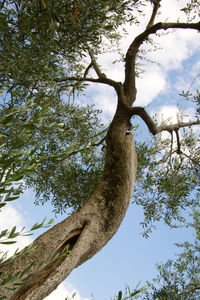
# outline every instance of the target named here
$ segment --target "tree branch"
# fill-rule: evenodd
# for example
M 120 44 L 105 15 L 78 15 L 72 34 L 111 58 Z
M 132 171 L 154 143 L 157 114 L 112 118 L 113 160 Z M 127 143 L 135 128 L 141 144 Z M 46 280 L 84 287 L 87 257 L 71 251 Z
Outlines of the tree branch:
M 150 27 L 154 24 L 155 18 L 157 14 L 158 10 L 160 7 L 160 1 L 162 0 L 151 0 L 151 3 L 152 1 L 154 7 L 153 8 L 152 14 L 150 19 L 146 27 L 146 29 Z
M 148 39 L 149 35 L 154 34 L 158 31 L 160 30 L 175 29 L 192 29 L 200 31 L 200 22 L 196 23 L 164 23 L 160 22 L 153 25 L 151 26 L 147 25 L 147 28 L 141 34 L 136 37 L 130 46 L 126 54 L 125 63 L 125 80 L 123 85 L 124 87 L 124 92 L 126 96 L 130 98 L 130 101 L 134 102 L 135 98 L 136 89 L 135 80 L 136 75 L 135 68 L 136 60 L 136 56 L 138 52 L 139 47 L 143 44 L 144 41 Z M 152 19 L 154 18 L 153 12 L 152 14 Z
M 102 73 L 100 68 L 99 65 L 98 65 L 94 55 L 92 51 L 88 48 L 88 52 L 90 56 L 92 65 L 96 73 L 99 78 L 103 78 L 105 77 L 106 79 L 106 75 L 103 73 Z
M 92 63 L 90 63 L 86 69 L 84 73 L 84 74 L 83 78 L 87 78 L 85 77 L 87 76 L 89 71 L 92 66 Z
M 150 132 L 154 135 L 155 135 L 163 131 L 167 131 L 171 134 L 174 130 L 176 132 L 176 136 L 178 131 L 181 128 L 196 125 L 200 125 L 200 120 L 193 121 L 187 122 L 181 122 L 173 124 L 166 125 L 156 126 L 153 120 L 143 107 L 133 107 L 131 110 L 131 115 L 137 115 L 141 117 L 146 124 Z
M 120 83 L 115 81 L 111 79 L 106 77 L 96 78 L 79 77 L 71 76 L 65 76 L 67 77 L 59 78 L 55 78 L 54 81 L 57 82 L 63 82 L 72 81 L 87 82 L 100 83 L 109 85 L 113 87 L 117 90 L 118 90 L 119 86 Z

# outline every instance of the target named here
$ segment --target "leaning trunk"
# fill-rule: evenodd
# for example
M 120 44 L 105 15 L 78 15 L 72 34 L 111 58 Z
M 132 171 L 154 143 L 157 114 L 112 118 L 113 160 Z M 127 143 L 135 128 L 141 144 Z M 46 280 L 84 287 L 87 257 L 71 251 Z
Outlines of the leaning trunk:
M 106 155 L 103 175 L 100 184 L 93 194 L 85 203 L 82 208 L 40 236 L 35 240 L 31 249 L 27 251 L 18 254 L 16 258 L 9 264 L 2 266 L 0 272 L 3 272 L 5 278 L 11 273 L 21 272 L 34 261 L 34 265 L 31 269 L 31 275 L 24 285 L 20 286 L 15 290 L 6 290 L 2 289 L 1 295 L 6 295 L 8 299 L 12 300 L 33 299 L 37 300 L 42 299 L 51 293 L 74 269 L 97 253 L 112 237 L 118 229 L 124 217 L 132 196 L 135 179 L 137 160 L 132 134 L 129 133 L 129 114 L 118 105 L 117 111 L 111 124 L 106 139 Z M 52 264 L 49 263 L 38 271 L 37 268 L 41 261 L 47 261 L 48 257 L 55 257 L 56 253 L 61 253 L 68 243 L 71 254 L 58 259 Z

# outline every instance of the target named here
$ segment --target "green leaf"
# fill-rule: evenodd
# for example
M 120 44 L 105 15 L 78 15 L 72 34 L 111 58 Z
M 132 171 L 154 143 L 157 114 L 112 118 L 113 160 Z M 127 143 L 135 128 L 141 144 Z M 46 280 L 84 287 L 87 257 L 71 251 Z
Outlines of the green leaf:
M 16 226 L 14 226 L 11 230 L 8 236 L 8 238 L 12 238 L 12 237 L 16 230 Z
M 0 244 L 4 244 L 7 245 L 16 243 L 16 241 L 9 241 L 1 242 L 0 240 Z
M 122 292 L 120 290 L 117 297 L 117 300 L 122 300 Z
M 34 264 L 36 262 L 32 262 L 20 275 L 19 278 L 22 279 L 26 273 L 27 275 Z
M 0 236 L 0 238 L 4 236 L 6 236 L 7 232 L 8 234 L 8 229 L 4 229 L 6 230 L 1 231 Z
M 42 227 L 46 219 L 46 216 L 44 219 L 40 224 L 36 223 L 32 226 L 31 231 L 33 231 Z

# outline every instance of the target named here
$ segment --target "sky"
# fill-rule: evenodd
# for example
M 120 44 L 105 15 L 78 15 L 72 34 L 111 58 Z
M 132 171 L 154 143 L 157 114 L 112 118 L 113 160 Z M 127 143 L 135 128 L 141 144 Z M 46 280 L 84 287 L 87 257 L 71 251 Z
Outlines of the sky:
M 142 235 L 142 228 L 140 224 L 143 220 L 143 213 L 141 208 L 131 204 L 119 230 L 110 242 L 95 256 L 72 272 L 68 278 L 50 295 L 45 299 L 50 300 L 58 299 L 62 300 L 76 293 L 75 300 L 90 300 L 94 294 L 95 300 L 108 300 L 125 287 L 126 283 L 133 290 L 140 280 L 144 285 L 146 280 L 150 280 L 157 274 L 155 264 L 168 261 L 167 259 L 174 258 L 174 254 L 179 251 L 173 243 L 192 240 L 193 233 L 188 229 L 171 229 L 160 223 L 147 240 Z M 159 50 L 150 52 L 149 56 L 159 64 L 154 64 L 147 62 L 144 67 L 145 71 L 137 80 L 137 89 L 138 93 L 135 105 L 146 106 L 150 114 L 158 113 L 167 119 L 171 117 L 171 122 L 176 122 L 178 109 L 176 104 L 182 104 L 187 120 L 192 119 L 194 115 L 194 108 L 183 102 L 179 95 L 183 89 L 189 89 L 192 81 L 200 72 L 200 35 L 190 30 L 179 30 L 159 37 Z M 19 229 L 25 225 L 27 229 L 37 222 L 41 222 L 46 215 L 48 220 L 55 216 L 51 213 L 52 207 L 48 203 L 42 206 L 33 206 L 34 194 L 32 190 L 26 190 L 19 200 L 12 204 L 7 205 L 1 212 L 0 230 L 17 225 Z M 116 105 L 116 96 L 111 87 L 94 84 L 89 86 L 86 92 L 87 98 L 82 97 L 76 101 L 81 104 L 92 103 L 98 108 L 102 110 L 102 121 L 106 123 L 112 118 Z M 98 61 L 106 75 L 111 78 L 119 81 L 123 81 L 123 64 L 112 64 L 112 60 L 116 59 L 116 53 L 109 53 L 101 56 Z M 177 9 L 186 1 L 162 0 L 162 11 L 157 20 L 175 21 L 179 17 Z M 143 16 L 141 27 L 132 28 L 127 25 L 128 36 L 122 40 L 122 50 L 126 51 L 131 41 L 141 30 L 147 20 Z M 19 238 L 18 246 L 23 247 L 32 242 L 33 236 Z M 195 89 L 200 82 L 198 76 L 191 89 Z M 60 216 L 55 222 L 62 220 L 65 216 Z M 2 246 L 0 250 L 7 250 L 6 246 Z M 14 248 L 9 245 L 9 249 Z

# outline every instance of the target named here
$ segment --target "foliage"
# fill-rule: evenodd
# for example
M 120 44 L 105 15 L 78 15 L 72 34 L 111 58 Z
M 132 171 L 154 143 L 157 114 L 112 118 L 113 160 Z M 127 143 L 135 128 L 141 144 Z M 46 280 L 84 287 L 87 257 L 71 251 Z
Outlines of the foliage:
M 199 204 L 200 169 L 199 160 L 200 162 L 199 132 L 191 128 L 182 128 L 178 134 L 165 134 L 161 133 L 150 140 L 142 141 L 138 140 L 136 144 L 138 156 L 138 168 L 136 188 L 133 197 L 133 202 L 144 207 L 144 221 L 141 223 L 144 230 L 144 236 L 148 237 L 153 228 L 155 228 L 155 223 L 162 220 L 168 225 L 172 227 L 176 227 L 184 223 L 185 219 L 184 217 L 186 208 Z M 183 117 L 180 111 L 179 118 L 180 123 Z
M 116 33 L 119 26 L 133 18 L 131 13 L 141 1 L 137 0 L 121 1 L 112 0 L 106 1 L 91 0 L 71 1 L 72 0 L 62 1 L 35 1 L 12 0 L 8 1 L 2 1 L 0 8 L 0 20 L 1 24 L 0 45 L 0 57 L 1 61 L 0 74 L 0 88 L 6 86 L 12 90 L 19 86 L 25 88 L 34 89 L 55 82 L 55 79 L 63 76 L 67 74 L 80 76 L 80 73 L 85 65 L 85 60 L 88 44 L 95 50 L 102 51 L 100 42 L 104 39 L 116 41 L 118 34 Z M 77 89 L 80 83 L 76 83 Z M 61 85 L 61 89 L 67 89 Z
M 144 286 L 142 288 L 138 289 L 136 287 L 135 291 L 131 292 L 129 287 L 127 286 L 126 286 L 124 294 L 124 297 L 122 291 L 119 291 L 117 297 L 116 297 L 113 299 L 120 300 L 129 300 L 134 299 L 136 295 L 140 294 L 142 292 L 147 288 Z
M 176 300 L 197 299 L 200 295 L 200 276 L 199 278 L 200 270 L 200 213 L 199 206 L 193 210 L 192 217 L 193 215 L 193 222 L 189 225 L 195 230 L 194 241 L 193 243 L 185 242 L 181 244 L 175 244 L 183 250 L 178 256 L 178 257 L 175 261 L 169 260 L 164 264 L 157 265 L 158 272 L 158 276 L 150 282 L 147 282 L 148 287 L 143 295 L 143 299 L 172 299 Z
M 16 226 L 15 226 L 10 230 L 7 229 L 0 232 L 0 244 L 8 245 L 16 243 L 16 241 L 14 240 L 16 237 L 23 236 L 28 236 L 33 234 L 32 231 L 34 231 L 40 228 L 47 228 L 55 221 L 52 219 L 46 224 L 44 224 L 46 217 L 40 224 L 36 223 L 33 225 L 29 231 L 25 231 L 24 228 L 25 230 L 24 226 L 20 231 L 16 231 Z M 5 258 L 5 253 L 0 259 L 0 264 Z M 0 251 L 1 254 L 3 252 L 1 251 Z
M 3 287 L 9 290 L 16 290 L 19 286 L 24 285 L 26 281 L 32 277 L 37 276 L 37 271 L 39 271 L 42 267 L 46 267 L 50 266 L 58 261 L 64 257 L 70 255 L 71 251 L 69 249 L 69 245 L 67 245 L 63 248 L 62 252 L 58 252 L 55 256 L 49 255 L 51 256 L 47 257 L 45 261 L 40 261 L 38 265 L 35 268 L 35 263 L 34 261 L 29 265 L 23 271 L 15 273 L 10 274 L 0 282 L 0 287 Z M 33 250 L 34 252 L 34 248 L 31 243 L 29 246 L 25 248 L 19 253 L 16 251 L 13 256 L 9 258 L 6 261 L 3 257 L 2 265 L 6 265 L 7 264 L 11 261 L 19 258 L 19 255 L 26 254 L 30 254 Z M 0 299 L 5 299 L 8 297 L 4 296 L 1 296 Z M 33 269 L 33 266 L 35 271 L 34 274 L 32 273 Z M 41 224 L 36 225 L 42 227 L 42 222 Z M 0 278 L 2 274 L 3 275 L 4 274 L 0 273 Z M 30 229 L 33 230 L 35 229 Z
M 92 49 L 94 55 L 102 53 L 112 45 L 112 50 L 117 48 L 117 43 L 120 37 L 119 30 L 128 23 L 138 23 L 137 14 L 143 13 L 138 7 L 143 7 L 150 1 L 155 9 L 159 1 L 125 0 L 115 0 L 45 1 L 3 0 L 0 5 L 0 20 L 1 24 L 0 43 L 0 88 L 2 92 L 0 118 L 0 164 L 1 178 L 0 189 L 1 193 L 0 208 L 10 201 L 17 199 L 25 186 L 32 187 L 36 193 L 36 204 L 51 201 L 57 214 L 65 212 L 67 208 L 78 209 L 97 187 L 102 171 L 104 153 L 100 146 L 106 134 L 106 129 L 99 122 L 99 112 L 88 106 L 84 107 L 73 105 L 77 93 L 82 92 L 85 86 L 84 80 L 88 65 L 88 48 Z M 199 163 L 200 159 L 199 136 L 191 128 L 172 133 L 166 138 L 161 134 L 156 136 L 152 142 L 136 141 L 139 166 L 136 190 L 133 201 L 144 208 L 144 236 L 148 236 L 155 222 L 164 220 L 166 224 L 175 227 L 184 221 L 182 210 L 199 204 Z M 145 294 L 154 298 L 187 296 L 191 293 L 198 294 L 196 287 L 199 283 L 196 275 L 199 268 L 197 249 L 199 252 L 199 228 L 195 227 L 198 241 L 195 245 L 187 243 L 183 244 L 184 252 L 175 263 L 171 261 L 162 266 L 157 266 L 160 273 L 157 281 L 162 287 L 158 289 L 150 284 L 152 291 Z M 11 274 L 0 285 L 10 287 L 17 286 L 29 278 L 29 272 L 33 266 L 32 264 L 21 273 Z M 191 20 L 190 11 L 195 18 L 199 13 L 199 1 L 190 1 L 183 9 Z M 13 227 L 11 231 L 5 230 L 0 234 L 7 239 L 1 243 L 14 243 L 8 240 L 26 234 Z M 133 292 L 126 290 L 124 298 L 120 290 L 116 300 L 130 299 L 141 293 L 142 289 L 137 289 Z M 199 105 L 199 90 L 192 100 Z M 31 230 L 42 226 L 43 222 L 33 226 Z M 58 254 L 54 261 L 67 253 Z M 43 262 L 38 268 L 53 261 Z M 199 106 L 196 114 L 199 118 Z M 65 80 L 69 75 L 71 79 Z
M 12 97 L 15 104 L 9 103 L 2 106 L 0 124 L 1 150 L 0 166 L 2 171 L 1 186 L 3 196 L 1 200 L 1 206 L 4 206 L 6 202 L 16 199 L 22 191 L 22 186 L 25 182 L 30 186 L 34 187 L 38 197 L 43 196 L 43 201 L 49 200 L 52 196 L 52 201 L 55 205 L 57 211 L 61 211 L 65 208 L 73 205 L 77 208 L 94 189 L 98 182 L 101 172 L 101 166 L 102 164 L 99 153 L 94 145 L 99 142 L 105 132 L 97 118 L 99 111 L 94 110 L 89 106 L 82 108 L 65 103 L 59 98 L 61 97 L 51 93 L 43 94 L 27 95 L 25 104 L 16 103 L 24 96 L 23 92 Z M 62 194 L 62 185 L 64 184 L 75 189 L 65 188 L 65 194 Z M 76 177 L 77 175 L 84 180 L 80 184 Z M 83 186 L 86 182 L 90 182 L 87 186 L 91 188 Z

